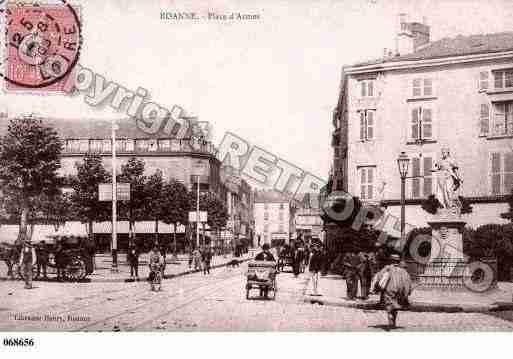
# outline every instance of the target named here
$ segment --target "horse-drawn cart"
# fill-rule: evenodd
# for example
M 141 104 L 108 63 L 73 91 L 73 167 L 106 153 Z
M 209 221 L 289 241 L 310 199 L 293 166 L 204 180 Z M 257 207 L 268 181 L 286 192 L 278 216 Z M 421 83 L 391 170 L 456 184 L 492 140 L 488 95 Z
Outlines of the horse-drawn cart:
M 250 297 L 250 290 L 254 288 L 260 289 L 260 291 L 266 293 L 269 291 L 273 291 L 272 298 L 275 299 L 277 290 L 276 273 L 276 262 L 272 261 L 252 261 L 248 263 L 248 267 L 246 287 L 246 298 L 249 299 Z

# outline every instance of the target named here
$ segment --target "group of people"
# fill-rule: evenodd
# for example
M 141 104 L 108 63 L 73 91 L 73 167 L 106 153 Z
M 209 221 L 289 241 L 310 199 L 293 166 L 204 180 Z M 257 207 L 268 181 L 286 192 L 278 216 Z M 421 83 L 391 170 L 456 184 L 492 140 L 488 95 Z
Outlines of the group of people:
M 194 268 L 194 270 L 203 270 L 203 274 L 210 274 L 210 270 L 213 253 L 211 248 L 207 244 L 201 248 L 197 248 L 189 251 L 189 269 Z

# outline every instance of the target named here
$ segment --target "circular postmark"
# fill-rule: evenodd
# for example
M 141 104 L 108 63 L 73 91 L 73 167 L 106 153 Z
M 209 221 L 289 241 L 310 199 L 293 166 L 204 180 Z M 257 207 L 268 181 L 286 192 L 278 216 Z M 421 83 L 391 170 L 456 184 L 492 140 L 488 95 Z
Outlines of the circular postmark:
M 58 82 L 69 74 L 77 63 L 79 57 L 82 41 L 80 21 L 76 11 L 66 0 L 59 0 L 54 4 L 20 4 L 8 3 L 5 10 L 6 23 L 5 28 L 6 37 L 5 62 L 5 73 L 1 74 L 11 86 L 24 88 L 45 88 Z

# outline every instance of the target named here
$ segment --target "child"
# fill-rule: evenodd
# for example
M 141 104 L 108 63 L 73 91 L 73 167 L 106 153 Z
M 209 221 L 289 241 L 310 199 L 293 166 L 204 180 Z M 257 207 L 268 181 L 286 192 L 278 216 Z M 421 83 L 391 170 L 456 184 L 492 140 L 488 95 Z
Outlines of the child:
M 161 289 L 162 272 L 163 264 L 163 258 L 159 251 L 159 248 L 155 245 L 150 253 L 149 264 L 150 270 L 150 274 L 151 290 L 156 291 L 158 286 L 158 291 L 162 290 Z

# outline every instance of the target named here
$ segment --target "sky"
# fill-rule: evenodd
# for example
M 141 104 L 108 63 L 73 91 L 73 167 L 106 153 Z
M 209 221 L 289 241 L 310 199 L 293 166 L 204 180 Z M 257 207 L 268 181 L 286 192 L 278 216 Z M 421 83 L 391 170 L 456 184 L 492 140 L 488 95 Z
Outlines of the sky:
M 276 0 L 246 1 L 224 0 L 196 1 L 84 0 L 71 3 L 80 4 L 84 42 L 79 63 L 131 90 L 143 87 L 149 91 L 152 100 L 170 109 L 177 104 L 200 120 L 212 122 L 214 130 L 214 142 L 219 144 L 225 132 L 229 131 L 317 176 L 327 179 L 332 160 L 331 135 L 333 128 L 331 122 L 332 112 L 336 104 L 342 66 L 382 56 L 384 48 L 394 48 L 399 13 L 407 13 L 410 20 L 425 20 L 430 27 L 432 40 L 459 35 L 513 31 L 513 0 L 447 0 L 441 1 L 425 0 L 411 1 L 397 0 L 283 1 Z M 33 113 L 46 117 L 76 118 L 91 117 L 108 119 L 123 116 L 109 108 L 93 108 L 84 102 L 84 96 L 17 94 L 0 93 L 0 110 L 12 116 L 24 113 Z M 197 12 L 201 17 L 210 12 L 218 14 L 242 13 L 259 15 L 260 19 L 234 22 L 224 21 L 173 21 L 160 19 L 161 11 L 178 11 Z

